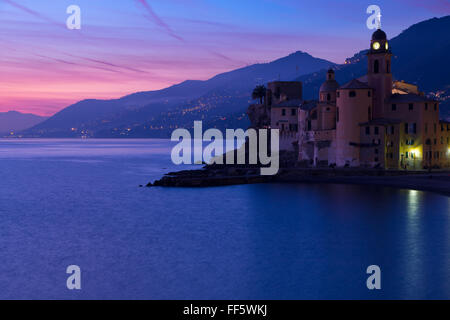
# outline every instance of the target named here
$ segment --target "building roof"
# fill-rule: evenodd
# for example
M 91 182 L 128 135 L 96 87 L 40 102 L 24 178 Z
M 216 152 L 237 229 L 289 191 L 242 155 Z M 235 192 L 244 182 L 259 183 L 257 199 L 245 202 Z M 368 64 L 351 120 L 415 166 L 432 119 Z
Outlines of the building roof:
M 369 121 L 358 124 L 361 126 L 374 125 L 387 125 L 398 124 L 402 122 L 401 120 L 397 119 L 379 118 L 375 119 L 373 119 Z
M 340 87 L 338 82 L 335 80 L 327 80 L 322 84 L 320 88 L 320 92 L 335 92 Z
M 339 89 L 371 89 L 367 84 L 356 79 L 354 79 L 349 82 L 341 86 Z
M 304 101 L 300 107 L 303 110 L 311 110 L 317 106 L 318 102 L 317 100 L 312 100 L 308 101 Z
M 290 100 L 285 100 L 276 104 L 272 105 L 272 108 L 284 107 L 297 107 L 297 108 L 301 106 L 301 105 L 304 101 L 300 99 L 294 99 Z
M 385 32 L 380 29 L 378 29 L 373 33 L 372 38 L 372 40 L 386 40 L 387 38 L 387 36 Z
M 419 95 L 413 93 L 409 93 L 407 94 L 394 94 L 389 98 L 388 102 L 391 103 L 400 103 L 419 102 L 436 102 L 438 101 L 432 99 L 425 96 Z

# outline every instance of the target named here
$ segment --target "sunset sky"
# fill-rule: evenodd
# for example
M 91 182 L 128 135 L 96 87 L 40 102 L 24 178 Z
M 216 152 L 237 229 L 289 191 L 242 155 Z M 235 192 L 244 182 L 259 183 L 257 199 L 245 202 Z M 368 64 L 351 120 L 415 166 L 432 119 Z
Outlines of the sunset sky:
M 89 98 L 116 98 L 129 93 L 159 89 L 190 79 L 207 79 L 218 73 L 260 62 L 267 62 L 299 50 L 307 52 L 314 56 L 340 63 L 346 58 L 367 47 L 371 31 L 366 28 L 366 9 L 371 3 L 382 7 L 382 24 L 389 37 L 393 37 L 411 25 L 423 20 L 450 14 L 450 2 L 446 0 L 385 0 L 381 1 L 329 0 L 141 0 L 0 0 L 0 112 L 14 110 L 44 115 L 50 115 L 78 100 Z M 82 30 L 68 30 L 66 26 L 66 8 L 72 4 L 80 5 L 82 12 Z

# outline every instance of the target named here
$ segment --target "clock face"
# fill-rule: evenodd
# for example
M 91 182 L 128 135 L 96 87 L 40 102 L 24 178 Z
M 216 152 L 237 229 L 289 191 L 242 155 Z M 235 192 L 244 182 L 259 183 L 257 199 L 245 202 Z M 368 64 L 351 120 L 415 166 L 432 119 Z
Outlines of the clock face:
M 385 49 L 388 50 L 389 46 L 387 41 L 385 44 Z
M 380 47 L 380 43 L 378 42 L 374 42 L 373 44 L 373 48 L 374 50 L 378 50 Z

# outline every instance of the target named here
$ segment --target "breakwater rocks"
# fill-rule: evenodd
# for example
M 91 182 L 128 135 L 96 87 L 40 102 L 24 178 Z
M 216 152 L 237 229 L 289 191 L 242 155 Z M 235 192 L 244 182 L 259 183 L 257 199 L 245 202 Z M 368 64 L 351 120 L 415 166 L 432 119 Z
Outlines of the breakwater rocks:
M 202 187 L 219 186 L 245 184 L 272 182 L 276 176 L 263 176 L 259 175 L 260 169 L 244 168 L 239 168 L 229 167 L 231 168 L 215 169 L 206 168 L 199 170 L 191 170 L 169 173 L 159 180 L 148 184 L 147 187 L 155 186 L 172 187 Z
M 161 179 L 147 185 L 149 187 L 206 187 L 247 184 L 264 183 L 338 183 L 385 186 L 437 192 L 443 194 L 450 195 L 450 172 L 443 171 L 437 172 L 390 170 L 358 168 L 280 168 L 279 173 L 273 176 L 261 176 L 259 168 L 253 167 L 213 166 L 206 166 L 202 169 L 196 170 L 188 170 L 169 173 L 162 177 Z

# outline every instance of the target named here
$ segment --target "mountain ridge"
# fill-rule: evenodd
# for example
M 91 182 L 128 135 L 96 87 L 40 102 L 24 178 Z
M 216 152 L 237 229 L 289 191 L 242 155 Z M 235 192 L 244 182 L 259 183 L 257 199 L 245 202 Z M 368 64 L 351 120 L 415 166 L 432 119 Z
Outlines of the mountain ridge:
M 9 111 L 7 112 L 0 112 L 0 135 L 13 135 L 10 133 L 16 133 L 14 132 L 25 130 L 32 127 L 48 118 L 40 116 L 30 113 L 23 113 L 16 111 Z
M 84 100 L 66 108 L 51 118 L 24 132 L 30 136 L 63 137 L 78 137 L 82 135 L 105 138 L 114 137 L 168 137 L 173 129 L 179 127 L 191 128 L 194 120 L 204 120 L 206 126 L 221 128 L 246 127 L 248 123 L 245 112 L 251 99 L 251 92 L 254 86 L 274 80 L 295 80 L 303 82 L 304 99 L 317 99 L 319 88 L 325 79 L 326 70 L 332 66 L 336 71 L 336 80 L 341 84 L 366 74 L 367 66 L 366 50 L 362 50 L 349 59 L 347 64 L 338 65 L 326 60 L 314 57 L 305 52 L 298 51 L 270 62 L 251 65 L 219 74 L 207 80 L 188 80 L 161 90 L 140 92 L 130 94 L 115 100 Z M 450 33 L 445 32 L 450 29 L 450 16 L 434 18 L 416 23 L 389 40 L 393 53 L 392 68 L 394 78 L 419 85 L 419 89 L 441 100 L 442 117 L 450 116 L 450 88 L 448 80 L 445 75 L 450 73 L 450 65 L 438 61 L 447 61 L 446 48 L 450 49 Z
M 40 136 L 55 137 L 59 135 L 68 136 L 78 136 L 82 135 L 99 136 L 95 132 L 113 130 L 121 126 L 129 127 L 131 125 L 121 123 L 128 119 L 134 126 L 139 120 L 160 117 L 163 112 L 183 112 L 182 109 L 195 109 L 197 104 L 202 104 L 201 100 L 212 100 L 218 97 L 237 97 L 240 103 L 246 103 L 250 97 L 251 89 L 258 84 L 263 84 L 269 81 L 277 79 L 290 80 L 298 74 L 311 72 L 334 65 L 334 63 L 312 56 L 304 52 L 298 51 L 285 57 L 280 58 L 268 63 L 254 64 L 216 75 L 207 80 L 188 80 L 161 90 L 140 92 L 129 94 L 118 99 L 102 100 L 92 99 L 79 101 L 63 109 L 47 120 L 23 133 L 28 136 Z M 235 110 L 235 104 L 231 104 Z M 125 133 L 129 131 L 127 127 Z

